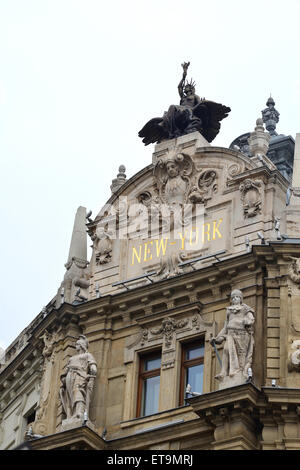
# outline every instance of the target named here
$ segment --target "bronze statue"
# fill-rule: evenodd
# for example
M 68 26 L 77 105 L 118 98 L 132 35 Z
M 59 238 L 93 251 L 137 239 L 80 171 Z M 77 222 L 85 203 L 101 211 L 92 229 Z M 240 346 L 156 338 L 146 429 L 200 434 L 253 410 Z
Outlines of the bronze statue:
M 186 83 L 187 70 L 191 62 L 184 62 L 182 65 L 183 71 L 183 75 L 178 87 L 180 98 L 180 104 L 170 106 L 167 112 L 165 112 L 162 118 L 154 118 L 147 122 L 145 126 L 139 131 L 139 136 L 146 145 L 157 142 L 178 137 L 196 131 L 200 132 L 209 143 L 216 137 L 220 129 L 220 121 L 226 117 L 231 110 L 224 105 L 203 99 L 195 94 L 195 84 L 192 80 Z

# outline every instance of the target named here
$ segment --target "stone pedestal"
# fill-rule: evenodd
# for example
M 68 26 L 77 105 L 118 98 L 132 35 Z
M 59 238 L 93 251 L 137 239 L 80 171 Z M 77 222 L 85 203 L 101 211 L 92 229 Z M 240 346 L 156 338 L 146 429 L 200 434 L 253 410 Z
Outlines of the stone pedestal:
M 96 428 L 91 421 L 87 420 L 85 423 L 83 419 L 76 418 L 72 418 L 70 419 L 66 419 L 62 421 L 61 430 L 59 431 L 66 431 L 72 429 L 81 427 L 84 425 L 96 432 Z
M 158 158 L 163 158 L 164 155 L 168 155 L 173 152 L 177 153 L 182 151 L 182 152 L 190 154 L 194 154 L 197 148 L 206 147 L 210 147 L 210 143 L 198 132 L 194 132 L 179 137 L 177 138 L 163 141 L 155 145 L 154 151 L 152 157 L 152 163 L 155 164 Z
M 242 372 L 241 371 L 237 373 L 234 376 L 230 377 L 229 376 L 225 377 L 224 378 L 219 384 L 219 390 L 226 389 L 224 388 L 229 388 L 234 386 L 241 385 L 247 383 L 247 380 Z

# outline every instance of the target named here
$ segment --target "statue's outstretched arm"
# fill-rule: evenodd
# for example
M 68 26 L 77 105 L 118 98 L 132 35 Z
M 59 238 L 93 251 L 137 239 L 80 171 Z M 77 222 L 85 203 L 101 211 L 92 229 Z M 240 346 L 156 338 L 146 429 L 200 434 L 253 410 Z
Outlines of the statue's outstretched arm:
M 185 63 L 181 64 L 183 69 L 183 75 L 181 81 L 180 80 L 178 87 L 178 91 L 181 99 L 184 95 L 184 86 L 187 73 L 187 70 L 190 64 L 190 62 L 183 62 Z

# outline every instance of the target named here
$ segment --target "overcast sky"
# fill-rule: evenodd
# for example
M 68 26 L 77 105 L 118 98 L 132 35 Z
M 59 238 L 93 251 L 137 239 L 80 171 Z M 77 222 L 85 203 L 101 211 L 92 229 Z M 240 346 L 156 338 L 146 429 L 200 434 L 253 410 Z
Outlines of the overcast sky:
M 196 80 L 196 91 L 198 95 L 231 107 L 231 113 L 222 123 L 221 131 L 213 145 L 228 147 L 234 138 L 245 132 L 252 131 L 271 92 L 281 116 L 277 131 L 294 137 L 300 130 L 300 93 L 299 28 L 300 6 L 298 0 L 275 1 L 205 0 L 108 0 L 0 0 L 0 72 L 1 246 L 0 346 L 8 346 L 53 297 L 64 275 L 75 212 L 80 205 L 92 210 L 94 217 L 109 197 L 111 180 L 116 176 L 120 163 L 125 165 L 128 178 L 151 163 L 152 144 L 146 148 L 136 134 L 150 118 L 162 115 L 169 105 L 178 103 L 177 86 L 182 74 L 181 62 L 191 61 L 187 77 Z

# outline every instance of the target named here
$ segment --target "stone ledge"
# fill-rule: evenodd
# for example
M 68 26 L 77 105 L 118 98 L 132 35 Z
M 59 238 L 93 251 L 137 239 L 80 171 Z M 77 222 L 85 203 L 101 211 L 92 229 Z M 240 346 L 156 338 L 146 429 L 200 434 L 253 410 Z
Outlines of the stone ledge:
M 87 448 L 90 450 L 104 450 L 108 448 L 107 444 L 97 433 L 86 426 L 81 426 L 81 427 L 61 432 L 34 440 L 30 441 L 30 444 L 33 450 L 49 450 L 63 448 L 74 446 L 77 448 L 82 447 Z
M 251 383 L 248 383 L 212 392 L 196 397 L 190 398 L 186 400 L 192 407 L 195 412 L 200 416 L 202 413 L 207 411 L 212 408 L 220 408 L 225 407 L 229 405 L 235 405 L 239 401 L 246 401 L 253 406 L 257 406 L 258 401 L 261 396 L 261 390 Z

